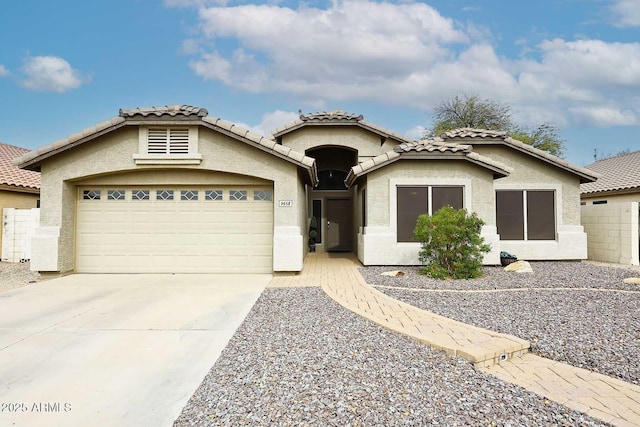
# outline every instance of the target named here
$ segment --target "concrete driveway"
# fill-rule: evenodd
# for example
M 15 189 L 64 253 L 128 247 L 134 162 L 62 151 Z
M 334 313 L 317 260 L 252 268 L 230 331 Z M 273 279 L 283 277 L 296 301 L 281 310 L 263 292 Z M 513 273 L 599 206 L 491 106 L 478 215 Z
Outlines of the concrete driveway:
M 271 275 L 71 275 L 0 294 L 0 425 L 37 426 L 110 426 L 170 426 L 211 367 L 270 279 Z

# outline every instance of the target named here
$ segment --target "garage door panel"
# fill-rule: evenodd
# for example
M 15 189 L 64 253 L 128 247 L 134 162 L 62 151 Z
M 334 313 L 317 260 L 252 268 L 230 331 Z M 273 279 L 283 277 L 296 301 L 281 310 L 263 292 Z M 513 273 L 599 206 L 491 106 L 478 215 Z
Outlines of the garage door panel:
M 214 188 L 223 191 L 224 196 L 222 201 L 205 200 L 205 189 L 170 187 L 165 186 L 161 190 L 174 190 L 174 200 L 158 200 L 158 189 L 138 187 L 134 188 L 149 191 L 149 200 L 132 200 L 132 189 L 127 189 L 125 200 L 107 200 L 108 188 L 100 188 L 102 196 L 100 200 L 82 200 L 83 188 L 79 189 L 76 243 L 77 262 L 76 267 L 78 272 L 234 272 L 263 273 L 272 271 L 273 219 L 273 203 L 269 201 L 253 201 L 253 189 L 247 189 L 247 201 L 229 201 L 229 190 L 222 187 Z M 198 191 L 198 200 L 181 200 L 181 190 Z

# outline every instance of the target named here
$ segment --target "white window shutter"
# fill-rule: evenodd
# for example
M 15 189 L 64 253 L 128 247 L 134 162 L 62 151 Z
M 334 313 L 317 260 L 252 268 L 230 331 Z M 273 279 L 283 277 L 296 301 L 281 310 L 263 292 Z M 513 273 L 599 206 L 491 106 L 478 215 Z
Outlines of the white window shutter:
M 147 147 L 147 154 L 168 154 L 167 146 L 168 138 L 168 129 L 158 128 L 151 128 L 148 130 Z
M 189 154 L 189 129 L 169 129 L 169 145 L 168 154 Z

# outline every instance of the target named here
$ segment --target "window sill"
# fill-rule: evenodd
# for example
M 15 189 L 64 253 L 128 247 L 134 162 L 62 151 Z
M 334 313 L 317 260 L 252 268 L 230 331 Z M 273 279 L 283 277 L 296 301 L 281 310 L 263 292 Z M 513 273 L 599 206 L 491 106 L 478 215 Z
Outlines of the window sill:
M 202 160 L 202 156 L 200 154 L 178 155 L 156 155 L 138 154 L 134 154 L 133 158 L 136 165 L 189 165 L 200 164 Z

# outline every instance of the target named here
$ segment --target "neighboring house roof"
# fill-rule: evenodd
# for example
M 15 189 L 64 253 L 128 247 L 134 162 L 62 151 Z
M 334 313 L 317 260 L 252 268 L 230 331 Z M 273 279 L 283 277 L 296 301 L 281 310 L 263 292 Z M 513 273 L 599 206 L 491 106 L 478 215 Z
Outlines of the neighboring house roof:
M 328 125 L 335 126 L 356 126 L 369 131 L 386 139 L 393 139 L 400 143 L 407 142 L 411 142 L 411 139 L 405 137 L 392 131 L 366 121 L 363 116 L 344 112 L 338 109 L 328 112 L 320 112 L 305 114 L 300 114 L 299 119 L 284 125 L 276 129 L 273 133 L 273 138 L 279 138 L 284 135 L 306 126 L 324 126 Z
M 381 155 L 368 160 L 351 168 L 345 180 L 345 185 L 350 186 L 360 177 L 396 161 L 404 159 L 463 160 L 476 164 L 492 171 L 495 177 L 504 177 L 509 175 L 513 170 L 504 164 L 473 152 L 473 147 L 469 145 L 453 143 L 447 142 L 440 138 L 430 140 L 416 141 L 404 143 L 397 146 L 393 150 Z
M 13 163 L 13 159 L 29 152 L 31 150 L 6 144 L 0 143 L 0 185 L 5 186 L 17 187 L 19 189 L 39 190 L 41 185 L 41 178 L 39 172 L 24 170 L 19 168 Z
M 499 131 L 469 128 L 459 128 L 439 135 L 443 140 L 470 139 L 474 145 L 480 145 L 501 143 L 517 150 L 531 155 L 543 161 L 575 174 L 579 176 L 581 184 L 595 181 L 601 176 L 596 172 L 579 166 L 527 144 L 509 137 L 505 131 Z
M 597 182 L 581 184 L 581 194 L 589 194 L 607 192 L 630 191 L 636 190 L 640 193 L 640 151 L 634 152 L 597 161 L 585 167 L 602 175 L 602 176 Z
M 57 154 L 89 141 L 127 125 L 138 125 L 143 124 L 151 119 L 165 121 L 189 119 L 189 123 L 203 126 L 217 131 L 234 139 L 255 147 L 278 157 L 291 162 L 307 170 L 311 181 L 315 185 L 317 181 L 317 173 L 315 160 L 291 149 L 278 144 L 273 140 L 251 132 L 230 122 L 217 118 L 208 116 L 208 111 L 202 108 L 185 105 L 177 105 L 173 106 L 128 109 L 120 109 L 119 116 L 85 129 L 53 143 L 22 155 L 14 161 L 19 167 L 32 170 L 38 170 L 40 162 Z

